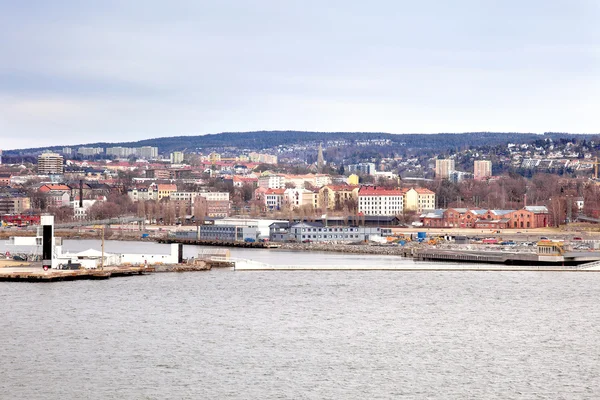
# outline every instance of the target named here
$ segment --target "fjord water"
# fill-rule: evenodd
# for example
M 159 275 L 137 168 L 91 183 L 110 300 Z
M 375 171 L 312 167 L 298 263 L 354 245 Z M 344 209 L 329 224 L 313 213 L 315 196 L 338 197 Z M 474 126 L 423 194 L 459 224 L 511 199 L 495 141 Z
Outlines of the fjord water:
M 207 272 L 161 274 L 96 281 L 61 282 L 52 284 L 0 283 L 0 331 L 3 343 L 0 349 L 0 398 L 13 399 L 383 399 L 408 398 L 588 399 L 600 397 L 600 309 L 598 305 L 600 273 L 385 271 L 252 271 L 215 270 Z M 321 262 L 322 254 L 298 253 L 270 253 L 261 250 L 253 255 L 283 262 Z M 350 262 L 389 262 L 387 256 L 349 257 Z M 94 246 L 74 242 L 64 244 L 75 251 Z M 344 255 L 330 255 L 326 262 L 344 262 Z

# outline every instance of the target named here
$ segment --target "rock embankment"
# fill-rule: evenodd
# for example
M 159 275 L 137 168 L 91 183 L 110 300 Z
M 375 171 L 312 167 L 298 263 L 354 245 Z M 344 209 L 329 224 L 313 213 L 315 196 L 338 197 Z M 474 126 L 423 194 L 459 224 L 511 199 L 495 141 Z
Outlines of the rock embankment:
M 192 264 L 178 264 L 162 265 L 158 265 L 154 266 L 156 273 L 163 272 L 188 272 L 203 271 L 207 271 L 211 269 L 211 266 L 203 262 Z
M 318 243 L 282 243 L 280 249 L 302 251 L 323 251 L 360 254 L 396 255 L 401 256 L 410 251 L 408 247 L 389 245 L 350 244 Z

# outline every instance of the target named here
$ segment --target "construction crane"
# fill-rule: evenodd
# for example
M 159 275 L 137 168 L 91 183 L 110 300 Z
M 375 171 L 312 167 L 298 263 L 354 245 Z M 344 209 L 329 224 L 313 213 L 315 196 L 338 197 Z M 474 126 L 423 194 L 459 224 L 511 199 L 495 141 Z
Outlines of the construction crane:
M 598 157 L 595 157 L 593 161 L 580 160 L 579 163 L 582 164 L 592 164 L 594 169 L 594 173 L 593 178 L 597 180 L 598 180 L 598 166 L 600 163 L 598 160 Z

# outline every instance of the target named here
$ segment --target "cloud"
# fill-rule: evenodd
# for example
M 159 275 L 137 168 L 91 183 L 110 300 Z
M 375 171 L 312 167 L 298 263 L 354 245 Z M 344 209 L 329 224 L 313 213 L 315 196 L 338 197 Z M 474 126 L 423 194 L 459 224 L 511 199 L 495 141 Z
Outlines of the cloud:
M 598 95 L 598 5 L 589 1 L 474 1 L 328 1 L 309 0 L 302 2 L 224 0 L 217 2 L 191 1 L 124 1 L 80 2 L 61 0 L 50 2 L 27 0 L 4 5 L 0 20 L 0 55 L 0 123 L 1 135 L 15 137 L 15 146 L 30 147 L 32 138 L 43 143 L 132 140 L 158 136 L 255 129 L 346 130 L 413 132 L 492 130 L 542 131 L 554 125 L 566 131 L 597 131 L 596 122 L 579 111 L 593 109 Z

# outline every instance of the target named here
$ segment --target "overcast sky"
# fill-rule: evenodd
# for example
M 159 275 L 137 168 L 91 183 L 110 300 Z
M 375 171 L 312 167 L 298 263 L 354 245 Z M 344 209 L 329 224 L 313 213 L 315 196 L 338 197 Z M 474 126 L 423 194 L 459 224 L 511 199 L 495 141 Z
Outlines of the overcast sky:
M 200 0 L 140 1 L 0 0 L 0 149 L 108 141 L 117 142 L 165 136 L 192 135 L 230 131 L 271 130 L 362 131 L 405 133 L 492 131 L 542 132 L 547 131 L 600 133 L 600 2 L 596 0 L 369 0 L 288 1 L 284 0 Z

